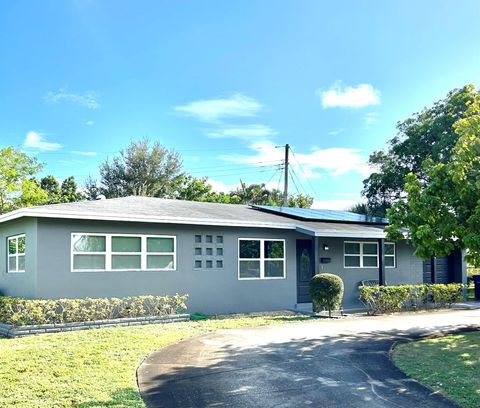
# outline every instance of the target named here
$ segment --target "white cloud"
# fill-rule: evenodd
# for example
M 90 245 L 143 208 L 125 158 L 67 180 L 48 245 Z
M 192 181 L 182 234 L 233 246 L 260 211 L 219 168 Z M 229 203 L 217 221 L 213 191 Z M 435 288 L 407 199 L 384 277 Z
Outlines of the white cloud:
M 89 156 L 96 156 L 97 154 L 96 152 L 90 151 L 80 151 L 74 150 L 69 152 L 76 155 Z
M 345 128 L 339 128 L 334 130 L 333 130 L 329 132 L 328 131 L 328 135 L 334 136 L 342 133 L 347 129 Z
M 380 91 L 376 89 L 370 84 L 360 84 L 356 86 L 346 86 L 340 81 L 336 81 L 327 91 L 317 90 L 316 94 L 321 97 L 323 108 L 341 107 L 360 108 L 372 105 L 376 105 L 380 104 Z
M 71 92 L 66 88 L 62 88 L 55 92 L 50 91 L 45 94 L 44 99 L 47 103 L 51 103 L 54 104 L 64 102 L 69 102 L 77 105 L 83 107 L 94 110 L 95 110 L 101 107 L 97 99 L 97 96 L 95 92 L 89 91 L 82 94 L 79 94 Z
M 27 133 L 23 146 L 26 148 L 36 149 L 42 151 L 53 151 L 62 148 L 61 144 L 53 142 L 49 142 L 40 134 L 34 131 L 31 131 Z
M 211 185 L 214 192 L 222 192 L 227 193 L 235 189 L 240 185 L 239 183 L 235 184 L 226 185 L 224 182 L 219 180 L 215 180 L 208 178 L 207 183 Z
M 207 130 L 206 135 L 211 138 L 236 138 L 240 139 L 249 140 L 255 138 L 268 138 L 273 136 L 277 134 L 275 130 L 268 126 L 259 124 L 252 124 L 250 125 L 226 126 L 220 127 L 216 129 Z
M 364 118 L 365 127 L 368 128 L 370 127 L 379 121 L 379 116 L 377 112 L 369 112 L 371 113 L 367 113 Z
M 311 208 L 318 209 L 342 210 L 347 210 L 357 203 L 361 201 L 360 198 L 356 200 L 354 199 L 345 199 L 323 200 L 315 200 L 313 203 Z
M 367 163 L 367 159 L 360 150 L 351 148 L 336 147 L 324 149 L 317 147 L 308 153 L 295 152 L 295 156 L 291 160 L 291 165 L 299 177 L 311 179 L 321 177 L 322 173 L 326 173 L 331 176 L 338 176 L 350 173 L 357 173 L 366 176 L 370 174 L 371 170 Z M 283 149 L 276 148 L 274 143 L 267 141 L 254 143 L 249 146 L 256 153 L 252 155 L 223 155 L 219 157 L 222 160 L 234 163 L 239 163 L 255 165 L 266 162 L 281 161 L 284 157 L 284 153 Z M 302 167 L 298 166 L 297 161 Z
M 85 124 L 87 126 L 92 126 L 94 125 L 94 121 L 90 120 L 88 121 L 86 121 Z
M 174 109 L 175 111 L 195 118 L 201 121 L 209 123 L 217 123 L 225 118 L 238 117 L 251 117 L 255 116 L 263 109 L 263 105 L 255 99 L 239 93 L 237 93 L 227 97 L 222 97 L 214 99 L 210 99 L 194 101 L 182 106 L 176 106 Z

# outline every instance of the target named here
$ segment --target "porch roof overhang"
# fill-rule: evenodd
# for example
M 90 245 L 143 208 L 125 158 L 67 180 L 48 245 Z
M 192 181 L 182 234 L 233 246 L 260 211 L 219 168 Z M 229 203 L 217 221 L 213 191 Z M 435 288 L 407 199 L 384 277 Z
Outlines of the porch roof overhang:
M 296 228 L 297 232 L 314 237 L 324 237 L 347 238 L 360 238 L 381 239 L 386 237 L 386 233 L 384 231 L 383 226 L 371 226 L 346 224 L 332 223 L 321 223 L 329 225 L 297 225 Z

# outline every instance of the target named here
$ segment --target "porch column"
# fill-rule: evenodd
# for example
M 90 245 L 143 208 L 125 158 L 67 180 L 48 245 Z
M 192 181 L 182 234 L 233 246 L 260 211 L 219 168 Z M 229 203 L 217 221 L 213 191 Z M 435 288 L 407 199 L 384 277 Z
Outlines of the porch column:
M 385 264 L 384 243 L 384 239 L 382 238 L 378 240 L 378 256 L 379 262 L 378 267 L 379 271 L 379 285 L 381 286 L 385 286 Z
M 436 257 L 431 257 L 430 262 L 430 267 L 431 271 L 430 272 L 431 282 L 433 285 L 436 281 L 436 276 L 437 268 L 436 261 Z
M 312 252 L 313 256 L 312 256 L 314 264 L 313 273 L 315 275 L 320 273 L 320 265 L 319 258 L 320 260 L 319 253 L 319 237 L 315 236 L 314 236 L 312 240 L 312 247 L 313 245 Z

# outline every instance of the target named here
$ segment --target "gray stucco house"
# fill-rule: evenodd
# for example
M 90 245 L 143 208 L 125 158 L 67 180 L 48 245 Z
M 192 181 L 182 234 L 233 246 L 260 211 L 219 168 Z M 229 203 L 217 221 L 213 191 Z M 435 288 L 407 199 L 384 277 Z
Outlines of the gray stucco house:
M 188 306 L 191 312 L 219 313 L 260 311 L 300 308 L 311 302 L 307 285 L 314 273 L 327 272 L 339 275 L 345 282 L 344 309 L 359 308 L 358 289 L 361 281 L 375 279 L 390 284 L 413 284 L 433 280 L 439 282 L 465 282 L 466 269 L 461 252 L 432 262 L 423 262 L 413 255 L 413 248 L 405 242 L 385 243 L 384 220 L 346 212 L 192 202 L 141 197 L 124 198 L 41 206 L 22 209 L 0 216 L 0 239 L 4 249 L 0 251 L 0 291 L 9 296 L 37 298 L 117 297 L 150 294 L 189 294 Z

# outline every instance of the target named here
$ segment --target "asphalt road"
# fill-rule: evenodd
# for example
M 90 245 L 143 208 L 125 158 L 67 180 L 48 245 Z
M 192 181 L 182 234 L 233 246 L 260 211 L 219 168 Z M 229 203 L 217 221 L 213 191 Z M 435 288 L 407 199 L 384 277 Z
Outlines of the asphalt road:
M 190 339 L 155 352 L 148 356 L 138 369 L 138 383 L 141 394 L 148 407 L 266 407 L 393 407 L 450 408 L 456 405 L 406 376 L 391 363 L 389 353 L 393 343 L 432 334 L 480 326 L 480 310 L 459 310 L 455 311 L 411 314 L 382 317 L 360 317 L 335 320 L 323 320 L 239 330 L 226 330 Z

